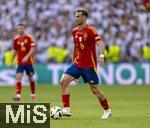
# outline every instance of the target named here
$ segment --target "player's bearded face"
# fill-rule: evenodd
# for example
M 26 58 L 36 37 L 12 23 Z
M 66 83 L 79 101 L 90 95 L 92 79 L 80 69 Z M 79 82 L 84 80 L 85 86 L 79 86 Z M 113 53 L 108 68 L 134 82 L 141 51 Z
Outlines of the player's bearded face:
M 17 28 L 18 34 L 23 35 L 24 33 L 24 26 L 18 26 Z
M 85 16 L 82 15 L 82 12 L 76 12 L 75 17 L 75 18 L 77 25 L 82 25 L 85 21 L 86 20 Z

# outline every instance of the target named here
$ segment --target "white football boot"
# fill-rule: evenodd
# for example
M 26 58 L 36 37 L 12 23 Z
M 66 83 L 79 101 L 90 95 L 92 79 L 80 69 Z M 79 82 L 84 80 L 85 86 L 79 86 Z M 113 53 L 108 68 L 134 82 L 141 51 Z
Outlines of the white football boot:
M 111 109 L 106 109 L 108 110 L 104 110 L 104 112 L 101 118 L 103 119 L 107 119 L 112 116 L 111 111 Z
M 66 107 L 62 109 L 63 116 L 71 116 L 71 111 L 70 107 Z

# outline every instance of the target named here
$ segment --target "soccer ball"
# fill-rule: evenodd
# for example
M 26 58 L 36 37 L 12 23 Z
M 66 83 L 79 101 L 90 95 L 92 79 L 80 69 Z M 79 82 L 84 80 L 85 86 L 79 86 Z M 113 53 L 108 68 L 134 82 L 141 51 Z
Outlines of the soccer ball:
M 50 117 L 54 119 L 58 119 L 62 118 L 63 115 L 62 110 L 60 107 L 56 106 L 55 106 L 51 108 L 50 111 Z

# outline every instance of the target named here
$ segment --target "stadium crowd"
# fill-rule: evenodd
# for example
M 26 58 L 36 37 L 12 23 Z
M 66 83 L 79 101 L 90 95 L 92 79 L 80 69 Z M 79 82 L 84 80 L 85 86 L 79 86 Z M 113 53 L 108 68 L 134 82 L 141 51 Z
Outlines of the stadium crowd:
M 63 49 L 65 49 L 68 55 L 64 56 L 64 60 L 62 59 L 60 63 L 66 62 L 70 62 L 73 44 L 71 33 L 72 28 L 75 27 L 74 16 L 74 10 L 78 7 L 84 7 L 88 9 L 89 13 L 89 17 L 88 23 L 94 26 L 100 34 L 106 44 L 106 50 L 109 51 L 109 48 L 113 45 L 117 45 L 119 49 L 117 53 L 120 62 L 137 62 L 148 61 L 143 57 L 142 50 L 143 46 L 147 46 L 150 47 L 150 14 L 144 7 L 142 0 L 10 0 L 1 0 L 0 3 L 0 61 L 1 63 L 7 50 L 11 48 L 13 38 L 16 33 L 16 27 L 18 23 L 24 23 L 26 26 L 26 32 L 32 35 L 35 40 L 37 44 L 36 57 L 37 62 L 44 64 L 52 62 L 57 62 L 50 58 L 51 56 L 48 51 L 55 44 L 56 47 Z M 150 61 L 150 58 L 147 60 Z

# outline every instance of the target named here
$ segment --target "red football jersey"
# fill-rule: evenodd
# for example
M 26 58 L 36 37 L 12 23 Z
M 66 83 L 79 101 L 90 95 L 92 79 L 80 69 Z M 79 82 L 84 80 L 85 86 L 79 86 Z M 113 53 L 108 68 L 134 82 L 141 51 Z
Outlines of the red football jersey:
M 17 53 L 17 64 L 21 65 L 34 64 L 35 60 L 34 62 L 34 57 L 33 55 L 29 57 L 30 58 L 26 61 L 28 62 L 22 63 L 22 59 L 27 55 L 31 48 L 31 47 L 35 47 L 35 44 L 31 36 L 30 36 L 26 34 L 22 37 L 19 36 L 19 35 L 14 38 L 13 47 L 14 49 Z
M 93 27 L 89 25 L 87 25 L 82 29 L 81 29 L 77 27 L 72 30 L 72 33 L 74 41 L 74 46 L 75 50 L 73 62 L 79 67 L 84 68 L 96 68 L 97 63 L 96 54 L 96 42 L 101 40 L 101 38 Z

